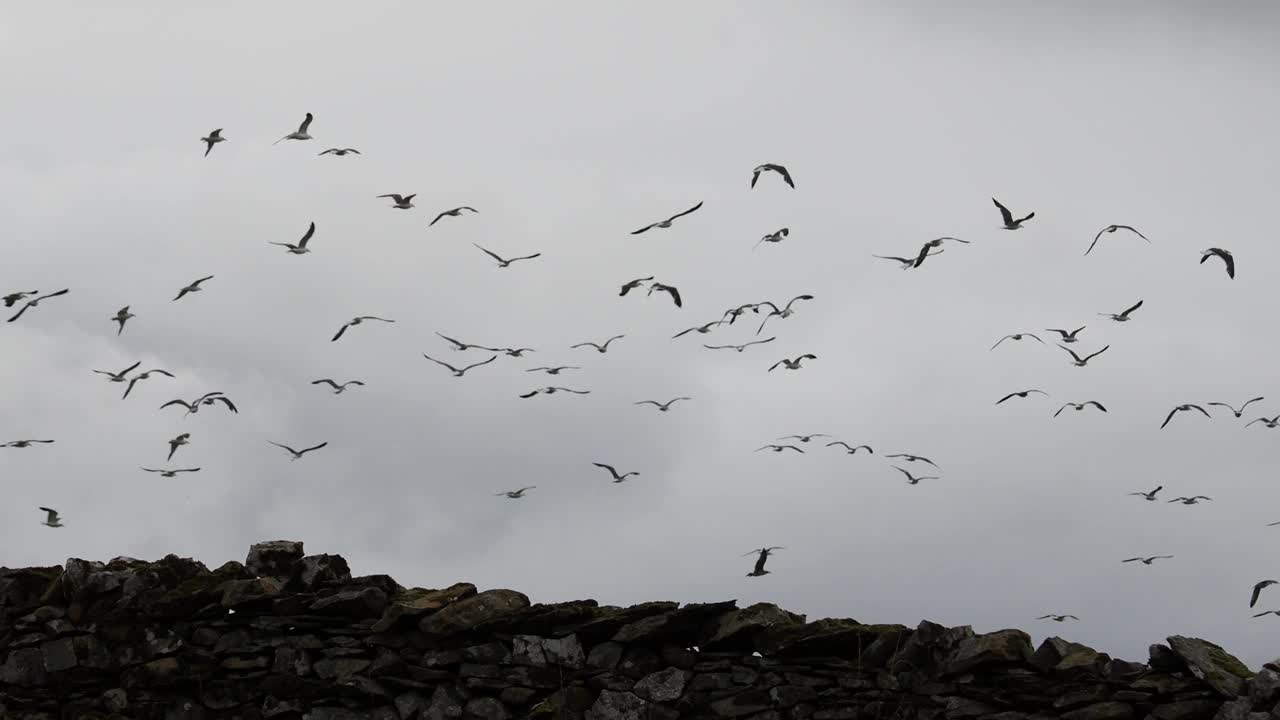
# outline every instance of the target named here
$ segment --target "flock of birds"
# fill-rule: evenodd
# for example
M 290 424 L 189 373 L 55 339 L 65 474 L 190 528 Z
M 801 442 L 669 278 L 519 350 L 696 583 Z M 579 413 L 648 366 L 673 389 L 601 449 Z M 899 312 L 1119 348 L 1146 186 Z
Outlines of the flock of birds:
M 776 335 L 758 339 L 768 324 L 793 317 L 799 302 L 814 301 L 813 294 L 800 294 L 780 305 L 768 300 L 727 308 L 720 318 L 679 331 L 673 340 L 694 332 L 703 336 L 722 326 L 730 326 L 747 313 L 763 316 L 754 333 L 757 339 L 735 344 L 704 344 L 705 349 L 742 351 L 776 341 Z M 500 356 L 519 358 L 536 350 L 523 347 L 492 347 L 464 342 L 436 332 L 456 352 L 475 350 L 493 353 L 486 359 L 459 366 L 423 353 L 423 357 L 459 378 L 471 371 L 495 362 Z M 16 322 L 48 300 L 69 294 L 69 287 L 53 292 L 15 291 L 1 297 L 6 308 L 22 304 L 6 322 Z M 944 254 L 943 243 L 969 244 L 968 240 L 948 236 L 928 240 L 914 256 L 872 256 L 898 263 L 902 270 L 918 269 L 927 259 Z M 221 406 L 231 413 L 239 413 L 235 403 L 221 391 L 213 391 L 189 400 L 180 398 L 163 403 L 159 408 L 184 407 L 184 418 L 204 408 Z M 157 376 L 176 377 L 167 370 L 154 367 L 130 376 L 142 363 L 137 362 L 119 371 L 93 369 L 112 383 L 126 383 L 122 398 L 127 399 L 137 383 Z M 1068 354 L 1074 366 L 1085 367 L 1108 350 L 1110 345 L 1082 355 L 1069 346 L 1079 342 L 1083 326 L 1074 329 L 1046 328 L 1044 332 L 1058 335 L 1057 346 Z M 679 289 L 649 276 L 630 280 L 620 286 L 619 297 L 647 287 L 646 296 L 665 293 L 676 309 L 684 307 Z M 755 451 L 805 453 L 800 446 L 830 435 L 816 434 L 783 436 Z M 754 168 L 749 186 L 754 189 L 762 177 L 772 173 L 793 190 L 797 186 L 786 166 L 767 162 Z M 306 255 L 317 227 L 313 221 L 297 242 L 269 241 L 294 255 Z M 630 232 L 634 235 L 672 227 L 676 221 L 700 210 L 702 201 L 692 207 Z M 1213 247 L 1201 251 L 1200 264 L 1217 257 L 1223 264 L 1228 277 L 1235 279 L 1235 260 L 1229 250 Z M 1036 216 L 1033 211 L 1019 218 L 993 197 L 1002 219 L 1002 229 L 1016 231 Z M 1098 232 L 1084 253 L 1089 256 L 1103 236 L 1123 230 L 1151 244 L 1151 240 L 1133 226 L 1113 223 Z M 393 324 L 393 319 L 363 314 L 344 323 L 330 339 L 338 342 L 349 330 L 370 322 Z M 748 578 L 767 575 L 766 562 L 781 546 L 766 546 L 747 552 L 757 557 Z M 813 352 L 778 359 L 768 369 L 802 370 L 803 362 L 819 359 Z M 523 399 L 560 393 L 584 395 L 591 391 L 560 386 L 545 386 L 518 395 Z M 309 112 L 296 130 L 273 142 L 313 140 L 309 132 L 314 116 Z M 360 380 L 339 381 L 323 377 L 310 383 L 329 387 L 335 395 L 365 384 Z M 641 474 L 636 471 L 621 472 L 609 463 L 592 462 L 617 485 Z M 541 257 L 541 253 L 505 258 L 475 243 L 500 268 Z M 1203 405 L 1188 403 L 1174 406 L 1159 427 L 1163 430 L 1178 413 L 1198 413 L 1212 417 Z M 1079 412 L 1090 408 L 1106 414 L 1107 408 L 1097 400 L 1064 403 L 1052 414 L 1055 418 L 1069 408 Z M 616 335 L 599 342 L 574 343 L 569 349 L 591 349 L 602 355 L 626 335 Z M 905 464 L 922 463 L 940 472 L 939 466 L 927 457 L 905 452 L 882 456 Z M 270 440 L 296 461 L 327 446 L 327 441 L 300 449 Z M 831 439 L 824 447 L 837 447 L 849 454 L 876 454 L 870 446 Z M 390 199 L 392 209 L 413 209 L 415 194 L 386 193 L 375 197 Z M 205 290 L 203 284 L 215 278 L 210 274 L 179 288 L 173 302 Z M 1045 340 L 1029 331 L 1004 335 L 990 349 L 994 351 L 1007 341 L 1018 342 L 1031 339 L 1045 346 Z M 127 304 L 109 318 L 121 335 L 130 319 L 137 317 Z M 201 467 L 140 468 L 168 478 L 200 471 Z M 683 396 L 665 400 L 641 400 L 634 405 L 652 405 L 660 412 L 669 412 L 677 402 L 693 400 Z M 1120 313 L 1098 313 L 1114 322 L 1129 322 L 1144 303 L 1140 300 Z M 473 207 L 463 206 L 440 211 L 427 227 L 434 226 L 444 218 L 479 212 Z M 545 365 L 524 370 L 554 376 L 582 367 L 574 365 Z M 228 141 L 219 127 L 200 139 L 206 145 L 205 158 L 220 143 Z M 1237 408 L 1223 401 L 1205 404 L 1225 408 L 1239 420 L 1249 405 L 1266 399 L 1256 396 Z M 896 463 L 891 465 L 912 486 L 940 475 L 918 475 Z M 1015 398 L 1028 399 L 1032 394 L 1050 396 L 1044 390 L 1034 388 L 1008 393 L 995 402 L 996 406 Z M 191 432 L 182 432 L 169 441 L 168 463 L 181 447 L 190 444 Z M 44 525 L 55 529 L 64 526 L 58 510 L 41 506 Z M 0 448 L 23 448 L 55 442 L 51 439 L 19 439 L 0 444 Z M 762 236 L 756 245 L 784 242 L 791 232 L 785 227 Z M 1263 590 L 1280 582 L 1270 578 L 1254 585 L 1248 606 L 1255 607 Z M 1261 416 L 1246 423 L 1245 428 L 1258 423 L 1273 429 L 1280 425 L 1279 413 L 1271 417 Z M 361 154 L 355 147 L 332 147 L 320 152 L 319 156 Z M 1131 557 L 1121 562 L 1149 565 L 1173 555 Z M 522 499 L 535 485 L 495 493 L 509 499 Z M 1166 502 L 1194 505 L 1210 496 L 1180 496 Z M 1050 613 L 1037 619 L 1060 622 L 1079 619 L 1074 615 Z M 1149 491 L 1128 493 L 1154 502 L 1163 485 Z M 1253 616 L 1280 615 L 1280 609 L 1260 612 Z

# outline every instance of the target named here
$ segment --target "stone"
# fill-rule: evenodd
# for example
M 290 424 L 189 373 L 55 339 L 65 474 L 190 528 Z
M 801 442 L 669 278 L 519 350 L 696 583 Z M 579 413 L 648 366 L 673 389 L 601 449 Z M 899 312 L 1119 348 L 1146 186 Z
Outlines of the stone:
M 637 682 L 634 688 L 635 694 L 644 699 L 653 702 L 673 702 L 680 698 L 691 675 L 686 671 L 675 668 L 668 668 L 647 675 Z
M 381 616 L 388 603 L 387 596 L 381 589 L 374 587 L 366 587 L 354 590 L 344 590 L 320 599 L 311 604 L 309 610 L 320 615 L 334 615 L 353 618 L 376 618 Z
M 397 695 L 394 701 L 397 712 L 401 720 L 411 720 L 416 717 L 429 706 L 429 699 L 421 693 L 416 691 L 409 691 Z
M 1122 702 L 1109 701 L 1090 705 L 1064 713 L 1060 716 L 1061 720 L 1133 720 L 1135 713 L 1133 706 Z
M 1172 636 L 1167 639 L 1170 649 L 1185 662 L 1193 675 L 1204 681 L 1222 696 L 1233 699 L 1246 691 L 1246 681 L 1254 675 L 1243 663 L 1216 644 L 1200 639 L 1181 636 Z
M 463 714 L 463 704 L 457 693 L 453 689 L 442 684 L 437 686 L 428 707 L 420 716 L 426 720 L 443 720 L 461 718 Z
M 347 677 L 362 672 L 371 665 L 371 661 L 363 658 L 327 658 L 316 661 L 313 665 L 313 670 L 318 677 L 328 680 Z
M 582 648 L 575 635 L 570 635 L 560 638 L 548 638 L 526 635 L 517 635 L 512 638 L 513 645 L 511 654 L 512 662 L 536 667 L 549 666 L 556 666 L 576 669 L 584 666 L 585 660 Z
M 712 702 L 711 707 L 716 714 L 725 717 L 740 717 L 766 711 L 772 707 L 773 701 L 767 690 L 757 689 L 749 689 Z
M 811 687 L 798 685 L 781 685 L 769 688 L 769 696 L 776 706 L 783 708 L 788 708 L 803 703 L 814 702 L 818 696 L 818 692 Z
M 1033 653 L 1029 635 L 1021 630 L 1007 629 L 963 639 L 958 645 L 946 664 L 945 674 L 955 674 L 967 672 L 979 667 L 992 664 L 1029 662 Z
M 243 567 L 255 577 L 277 577 L 284 578 L 289 576 L 296 561 L 304 557 L 302 541 L 277 540 L 252 544 Z
M 1248 720 L 1250 714 L 1252 709 L 1250 702 L 1246 699 L 1242 699 L 1223 703 L 1215 715 L 1214 720 Z
M 419 623 L 419 629 L 429 635 L 450 635 L 469 630 L 484 622 L 507 615 L 529 607 L 529 599 L 522 593 L 504 589 L 495 589 L 483 592 L 451 604 L 436 612 L 423 618 Z
M 944 710 L 944 714 L 947 720 L 959 720 L 991 714 L 996 712 L 997 708 L 981 701 L 969 698 L 959 697 L 952 697 L 947 699 Z
M 465 706 L 466 714 L 482 720 L 507 720 L 511 715 L 501 701 L 491 697 L 472 699 Z
M 120 713 L 127 709 L 128 705 L 128 697 L 126 691 L 121 688 L 113 688 L 104 692 L 101 698 L 101 703 L 109 712 Z
M 708 624 L 701 633 L 697 644 L 700 649 L 709 650 L 753 650 L 755 637 L 764 631 L 786 625 L 801 625 L 806 620 L 804 616 L 788 612 L 773 604 L 767 603 L 758 603 L 748 607 L 723 614 Z
M 587 713 L 588 720 L 647 720 L 647 703 L 641 698 L 630 692 L 617 692 L 609 690 L 602 690 L 595 702 Z
M 4 664 L 0 666 L 0 683 L 5 683 L 25 688 L 36 687 L 44 685 L 47 678 L 42 651 L 38 648 L 22 648 L 10 652 Z
M 262 577 L 242 580 L 231 580 L 222 585 L 222 596 L 220 602 L 223 608 L 242 610 L 256 603 L 266 603 L 279 596 L 283 588 L 283 582 L 279 578 L 266 576 Z
M 587 657 L 587 665 L 596 668 L 611 669 L 617 666 L 621 659 L 624 648 L 622 644 L 614 642 L 604 642 L 593 647 Z
M 1249 683 L 1249 698 L 1254 709 L 1261 710 L 1272 708 L 1280 699 L 1280 672 L 1264 665 L 1263 669 L 1258 672 Z
M 1221 703 L 1215 700 L 1189 700 L 1158 705 L 1152 710 L 1151 715 L 1156 720 L 1209 720 L 1216 714 Z
M 68 637 L 46 642 L 41 647 L 43 658 L 44 669 L 49 672 L 59 672 L 73 668 L 78 664 L 73 639 Z
M 298 590 L 312 590 L 349 581 L 351 577 L 349 567 L 345 559 L 338 555 L 322 554 L 302 557 L 293 563 L 287 587 Z
M 1151 669 L 1167 673 L 1179 673 L 1187 670 L 1187 665 L 1169 646 L 1157 643 L 1149 646 L 1149 657 L 1148 664 Z
M 458 601 L 477 594 L 475 586 L 469 583 L 458 583 L 442 590 L 430 590 L 419 588 L 411 588 L 392 596 L 383 616 L 371 628 L 374 633 L 387 632 L 403 619 L 412 619 L 438 610 Z
M 900 625 L 866 625 L 851 619 L 823 619 L 801 625 L 783 624 L 767 629 L 757 637 L 755 648 L 763 654 L 772 657 L 814 657 L 829 656 L 858 660 L 883 634 L 891 635 L 888 641 L 894 650 L 911 633 L 910 629 Z M 883 655 L 880 661 L 885 661 L 892 652 L 876 654 Z

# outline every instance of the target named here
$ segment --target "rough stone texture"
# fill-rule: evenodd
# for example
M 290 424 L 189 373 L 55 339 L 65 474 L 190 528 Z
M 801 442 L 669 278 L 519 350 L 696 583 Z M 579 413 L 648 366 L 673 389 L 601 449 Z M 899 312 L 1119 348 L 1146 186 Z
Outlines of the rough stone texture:
M 0 718 L 239 720 L 659 720 L 735 718 L 757 720 L 1280 720 L 1280 664 L 1268 663 L 1256 675 L 1223 649 L 1204 640 L 1175 636 L 1151 647 L 1148 663 L 1124 662 L 1062 638 L 1048 638 L 1034 652 L 1027 635 L 1016 629 L 976 635 L 970 627 L 867 625 L 851 619 L 807 620 L 773 605 L 645 603 L 627 608 L 600 606 L 593 600 L 534 605 L 521 593 L 460 583 L 441 589 L 404 588 L 386 575 L 353 578 L 345 560 L 337 555 L 303 555 L 302 542 L 278 541 L 253 545 L 245 564 L 231 562 L 211 571 L 200 563 L 171 555 L 152 563 L 124 557 L 101 563 L 72 558 L 59 568 L 0 569 Z

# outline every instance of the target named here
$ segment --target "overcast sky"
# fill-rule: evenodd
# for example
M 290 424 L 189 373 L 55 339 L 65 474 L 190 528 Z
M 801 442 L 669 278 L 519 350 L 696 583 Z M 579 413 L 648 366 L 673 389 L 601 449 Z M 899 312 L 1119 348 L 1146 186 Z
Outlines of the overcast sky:
M 357 574 L 388 572 L 405 585 L 512 587 L 539 601 L 769 601 L 808 615 L 914 625 L 921 620 L 1062 635 L 1132 660 L 1172 633 L 1211 638 L 1256 666 L 1273 656 L 1280 619 L 1249 617 L 1250 586 L 1279 572 L 1279 432 L 1244 422 L 1280 411 L 1276 369 L 1274 191 L 1279 184 L 1280 7 L 1259 1 L 1212 8 L 1194 3 L 769 3 L 687 3 L 219 3 L 7 7 L 0 29 L 0 137 L 0 291 L 72 289 L 0 328 L 0 440 L 56 438 L 55 445 L 0 450 L 0 565 L 181 553 L 217 567 L 262 539 L 304 539 L 308 552 L 341 552 Z M 760 315 L 700 335 L 670 336 L 739 304 L 804 294 L 817 297 L 761 334 L 778 340 L 737 353 L 701 347 L 754 340 Z M 993 343 L 1006 333 L 1084 326 L 1077 349 L 1112 348 L 1082 369 L 1051 342 Z M 460 364 L 487 359 L 485 351 L 453 352 L 435 331 L 475 344 L 537 348 L 454 377 L 421 354 Z M 789 433 L 826 433 L 876 450 L 851 457 L 814 439 L 803 454 L 752 451 Z M 1182 415 L 1158 429 L 1176 403 L 1243 400 L 1263 394 L 1244 417 Z M 910 487 L 883 454 L 910 451 L 935 460 L 943 478 Z M 910 255 L 939 234 L 968 239 L 909 272 L 871 255 Z M 128 397 L 92 369 L 118 370 L 138 361 L 176 374 L 140 382 Z M 224 390 L 241 411 L 157 409 L 165 401 Z M 681 289 L 684 308 L 642 290 L 618 298 L 621 283 L 650 274 Z M 138 469 L 165 466 L 168 438 L 193 433 L 172 464 L 202 471 L 168 480 Z M 1208 494 L 1214 501 L 1185 507 L 1125 495 L 1159 485 L 1165 496 Z M 1111 223 L 1134 224 L 1152 243 L 1119 231 L 1082 256 L 1097 230 Z M 992 195 L 1029 220 L 1019 232 L 1002 231 Z M 1228 247 L 1240 264 L 1234 281 L 1200 250 Z M 782 544 L 760 579 L 741 552 Z M 748 189 L 754 165 L 786 164 L 798 188 L 770 174 Z M 311 255 L 293 256 L 268 241 L 295 242 L 314 220 Z M 628 233 L 702 201 L 704 207 L 664 230 Z M 472 242 L 506 255 L 544 255 L 499 270 Z M 322 377 L 367 382 L 338 397 L 309 382 Z M 548 383 L 590 390 L 590 395 L 516 396 Z M 365 324 L 330 342 L 345 320 L 369 313 L 398 321 Z M 274 143 L 309 113 L 313 140 Z M 801 352 L 819 356 L 795 373 L 767 368 Z M 296 463 L 268 440 L 300 447 L 330 443 Z M 605 355 L 569 345 L 626 333 Z M 61 509 L 66 528 L 41 528 L 39 504 Z M 1051 414 L 1064 402 L 1089 400 L 1110 411 Z M 617 486 L 592 461 L 642 473 Z M 382 193 L 418 193 L 413 210 L 392 209 Z M 632 402 L 690 395 L 666 414 Z M 137 315 L 118 338 L 110 317 L 126 303 Z M 438 212 L 462 204 L 480 212 L 426 226 Z M 548 363 L 583 366 L 554 378 L 523 370 Z M 226 139 L 206 159 L 200 137 L 220 126 Z M 208 274 L 205 291 L 171 302 L 179 287 Z M 1033 619 L 1050 611 L 1081 616 L 1069 627 Z M 538 486 L 519 502 L 493 495 L 525 484 Z M 1001 404 L 998 397 L 1030 387 L 1050 392 Z M 752 246 L 781 226 L 791 230 L 784 243 Z M 1127 325 L 1104 319 L 1142 299 Z M 331 146 L 359 148 L 362 155 L 316 156 Z M 1148 567 L 1123 558 L 1175 554 Z M 1275 588 L 1256 609 L 1280 607 Z

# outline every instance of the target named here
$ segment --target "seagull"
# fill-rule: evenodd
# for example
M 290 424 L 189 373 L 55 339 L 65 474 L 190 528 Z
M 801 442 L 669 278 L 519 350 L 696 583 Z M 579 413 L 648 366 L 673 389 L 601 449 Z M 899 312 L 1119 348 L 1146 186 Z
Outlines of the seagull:
M 1146 565 L 1151 565 L 1156 559 L 1167 559 L 1175 557 L 1171 555 L 1157 555 L 1159 556 L 1141 557 L 1135 557 L 1123 560 L 1122 562 L 1126 563 L 1135 561 L 1139 561 Z
M 1205 411 L 1203 407 L 1193 404 L 1181 404 L 1172 409 L 1160 427 L 1162 429 L 1167 425 L 1175 414 L 1181 412 L 1195 410 L 1199 411 L 1207 417 L 1211 417 L 1207 411 Z
M 473 344 L 464 343 L 448 336 L 446 336 L 436 331 L 437 335 L 452 344 L 452 349 L 456 351 L 463 351 L 474 348 L 479 349 L 485 349 L 493 351 L 493 349 Z
M 122 396 L 122 399 L 126 399 L 132 388 L 137 381 L 148 379 L 152 373 L 160 374 L 172 378 L 175 376 L 171 373 L 162 369 L 152 369 L 137 375 L 130 380 L 125 392 Z
M 541 256 L 540 252 L 531 255 L 511 258 L 512 259 L 505 259 L 475 243 L 472 244 L 497 261 L 499 268 L 506 268 L 512 263 L 521 260 L 533 259 Z
M 887 458 L 902 458 L 907 462 L 914 462 L 921 461 L 933 466 L 936 468 L 939 467 L 935 463 L 927 458 L 907 453 L 886 455 Z
M 238 414 L 238 410 L 231 400 L 223 395 L 220 393 L 210 393 L 198 401 L 198 405 L 202 405 L 211 406 L 218 402 L 222 402 L 232 413 Z
M 17 302 L 30 295 L 38 294 L 39 290 L 32 290 L 34 291 L 16 292 L 3 296 L 3 302 L 5 307 L 12 307 Z
M 412 199 L 416 197 L 416 193 L 405 196 L 394 193 L 375 196 L 378 198 L 391 198 L 393 201 L 393 207 L 399 209 L 409 209 L 413 207 Z
M 1038 393 L 1049 397 L 1049 393 L 1036 389 L 1028 389 L 1028 390 L 1012 392 L 999 399 L 995 404 L 998 405 L 1008 400 L 1013 397 L 1027 398 L 1030 393 Z
M 758 247 L 761 243 L 779 243 L 789 235 L 789 228 L 784 227 L 772 233 L 764 235 L 753 248 L 753 250 Z
M 680 332 L 673 336 L 672 339 L 676 339 L 690 332 L 696 332 L 700 334 L 707 334 L 714 327 L 724 323 L 724 320 L 718 320 L 699 326 L 691 327 Z
M 663 404 L 653 400 L 646 400 L 632 403 L 636 405 L 651 404 L 657 407 L 660 412 L 667 412 L 673 403 L 682 400 L 693 400 L 689 397 L 676 397 Z
M 763 303 L 749 303 L 728 310 L 722 315 L 722 319 L 728 318 L 728 323 L 732 325 L 737 318 L 748 310 L 756 314 L 759 314 L 759 308 Z
M 1121 229 L 1128 230 L 1136 234 L 1143 239 L 1150 243 L 1149 239 L 1132 226 L 1112 224 L 1099 231 L 1089 247 L 1086 251 L 1085 255 L 1089 254 L 1096 244 L 1101 236 L 1106 233 L 1113 233 Z
M 350 385 L 363 386 L 363 382 L 359 380 L 350 380 L 340 384 L 329 378 L 325 378 L 312 381 L 311 384 L 315 385 L 324 384 L 330 385 L 333 389 L 333 394 L 342 394 Z
M 743 554 L 743 556 L 758 554 L 759 556 L 752 571 L 746 577 L 756 577 L 765 575 L 771 573 L 764 568 L 766 562 L 768 558 L 774 551 L 785 548 L 780 546 L 762 548 Z
M 892 260 L 901 263 L 901 269 L 906 270 L 910 269 L 916 265 L 916 258 L 906 258 L 894 256 L 885 256 L 873 255 L 873 257 L 880 259 Z M 944 250 L 939 250 L 936 252 L 929 252 L 928 255 L 933 256 L 946 251 Z
M 1219 248 L 1210 248 L 1201 252 L 1202 256 L 1200 262 L 1202 265 L 1210 256 L 1216 256 L 1222 259 L 1225 265 L 1227 273 L 1230 278 L 1234 279 L 1235 275 L 1235 264 L 1233 256 L 1230 251 Z
M 216 391 L 204 395 L 188 403 L 181 399 L 172 400 L 160 406 L 160 410 L 172 405 L 180 405 L 187 408 L 187 415 L 197 413 L 201 405 L 210 405 L 219 400 L 223 401 L 232 412 L 238 412 L 234 405 L 228 398 L 224 397 L 222 392 Z
M 648 295 L 652 295 L 655 290 L 667 292 L 671 297 L 677 308 L 682 307 L 682 302 L 680 294 L 676 287 L 657 282 L 650 284 Z
M 1082 359 L 1072 350 L 1062 345 L 1057 345 L 1071 354 L 1074 360 L 1074 366 L 1084 367 L 1090 359 L 1105 352 L 1109 347 L 1109 345 L 1094 353 L 1089 355 Z
M 130 306 L 126 305 L 117 312 L 110 320 L 119 323 L 119 328 L 117 333 L 118 337 L 122 332 L 126 322 L 131 318 L 136 317 L 136 315 L 130 312 Z
M 176 476 L 177 474 L 185 472 L 198 472 L 201 468 L 198 467 L 194 468 L 170 469 L 154 469 L 142 467 L 142 469 L 147 472 L 158 473 L 163 477 L 172 478 Z
M 1164 487 L 1160 485 L 1148 492 L 1132 492 L 1127 494 L 1131 496 L 1140 496 L 1149 501 L 1156 501 L 1156 495 Z
M 313 113 L 307 112 L 304 120 L 300 125 L 298 130 L 287 135 L 276 141 L 273 145 L 285 140 L 309 140 L 313 138 L 308 133 L 309 127 L 313 120 Z
M 812 353 L 797 356 L 794 360 L 785 358 L 781 359 L 768 369 L 771 371 L 781 365 L 790 370 L 796 370 L 800 369 L 802 360 L 807 359 L 817 360 L 817 356 Z
M 41 523 L 44 525 L 55 528 L 63 526 L 57 510 L 50 508 L 41 506 L 39 509 L 46 513 L 46 519 Z
M 269 241 L 270 244 L 286 247 L 289 254 L 304 254 L 310 252 L 307 243 L 315 232 L 316 226 L 313 220 L 306 232 L 298 242 L 297 244 Z
M 548 387 L 537 389 L 518 396 L 521 398 L 529 398 L 539 394 L 553 394 L 558 391 L 562 391 L 577 394 L 588 394 L 591 392 L 571 389 L 562 387 L 552 386 Z
M 1077 411 L 1083 410 L 1087 406 L 1091 405 L 1097 408 L 1104 413 L 1107 412 L 1106 408 L 1097 401 L 1090 400 L 1083 403 L 1073 403 L 1069 402 L 1063 405 L 1054 415 L 1055 418 L 1064 410 L 1068 407 L 1072 407 Z
M 346 154 L 353 153 L 358 155 L 363 153 L 354 148 L 328 148 L 317 155 L 322 156 L 328 154 L 333 154 L 337 156 L 345 156 Z
M 587 346 L 593 347 L 600 353 L 604 353 L 607 351 L 609 344 L 615 340 L 620 339 L 625 337 L 625 335 L 618 335 L 610 338 L 603 343 L 603 345 L 592 342 L 586 342 L 580 343 L 570 346 L 570 349 L 574 349 Z
M 1049 619 L 1053 621 L 1061 623 L 1062 622 L 1069 618 L 1075 620 L 1079 620 L 1079 618 L 1073 615 L 1067 614 L 1049 614 L 1036 618 L 1040 620 Z
M 505 354 L 508 356 L 517 358 L 522 357 L 525 352 L 537 352 L 532 348 L 493 348 L 481 347 L 479 348 L 493 352 L 500 352 Z
M 1198 500 L 1212 500 L 1212 498 L 1207 496 L 1198 495 L 1198 496 L 1187 497 L 1181 496 L 1166 502 L 1173 503 L 1180 502 L 1185 505 L 1191 505 L 1198 504 Z
M 307 453 L 327 446 L 327 441 L 300 451 L 287 446 L 271 441 L 267 441 L 271 444 L 284 449 L 292 454 L 291 461 L 295 461 L 302 458 Z
M 527 490 L 533 489 L 537 486 L 527 486 L 513 491 L 504 491 L 495 494 L 499 496 L 505 496 L 512 499 L 518 499 L 522 498 Z
M 686 215 L 690 214 L 699 209 L 703 204 L 701 201 L 689 209 L 674 215 L 664 220 L 653 223 L 629 234 L 637 235 L 654 228 L 670 228 L 674 220 Z
M 751 183 L 751 187 L 754 188 L 758 179 L 763 172 L 771 171 L 780 174 L 787 185 L 794 189 L 795 185 L 789 172 L 784 166 L 771 163 L 767 163 L 758 166 L 753 169 L 753 174 Z
M 222 128 L 218 128 L 210 132 L 207 137 L 199 138 L 202 142 L 206 143 L 207 147 L 204 157 L 207 157 L 214 145 L 220 142 L 223 142 L 227 139 L 221 136 Z
M 464 210 L 474 213 L 478 213 L 478 211 L 469 206 L 461 206 L 439 213 L 428 226 L 432 226 L 441 219 L 446 216 L 455 217 L 461 216 Z
M 110 382 L 122 382 L 126 381 L 126 375 L 140 365 L 141 361 L 137 361 L 132 365 L 120 371 L 115 373 L 107 371 L 97 370 L 91 371 L 97 374 L 102 374 L 108 376 Z
M 619 296 L 625 296 L 629 291 L 638 287 L 645 282 L 651 281 L 655 278 L 651 277 L 640 278 L 630 281 L 621 286 Z
M 1279 581 L 1272 579 L 1257 582 L 1253 587 L 1249 607 L 1253 608 L 1256 604 L 1262 590 L 1269 586 L 1278 584 Z
M 1237 409 L 1226 403 L 1220 402 L 1210 402 L 1205 404 L 1212 406 L 1220 406 L 1225 407 L 1232 411 L 1236 418 L 1240 418 L 1248 405 L 1254 402 L 1260 401 L 1266 399 L 1262 396 L 1259 396 L 1247 401 Z
M 1063 343 L 1072 343 L 1077 342 L 1077 334 L 1087 326 L 1082 326 L 1071 332 L 1061 329 L 1046 329 L 1047 332 L 1055 332 L 1060 334 Z
M 1139 300 L 1137 303 L 1125 310 L 1120 314 L 1102 313 L 1097 313 L 1101 316 L 1106 316 L 1117 322 L 1125 322 L 1130 320 L 1129 314 L 1143 306 L 1143 300 Z
M 183 445 L 189 444 L 190 433 L 183 433 L 168 441 L 170 451 L 166 462 L 171 461 L 174 454 L 178 448 Z
M 25 439 L 23 440 L 10 441 L 0 445 L 0 447 L 15 448 L 28 448 L 32 443 L 45 444 L 56 442 L 53 440 Z
M 1247 427 L 1257 422 L 1262 422 L 1268 428 L 1273 429 L 1280 425 L 1280 413 L 1274 417 L 1269 419 L 1264 417 L 1258 418 L 1246 424 Z
M 202 291 L 201 283 L 213 278 L 214 276 L 209 276 L 203 277 L 182 288 L 173 300 L 176 301 L 188 294 Z
M 563 370 L 582 369 L 578 366 L 555 366 L 553 367 L 538 367 L 525 370 L 525 372 L 529 372 L 542 371 L 549 375 L 559 375 Z
M 944 236 L 925 242 L 914 261 L 913 267 L 919 268 L 925 259 L 929 256 L 942 253 L 930 253 L 931 248 L 940 247 L 944 241 L 949 240 L 966 244 L 969 244 L 969 241 L 954 237 Z
M 348 327 L 359 325 L 368 320 L 375 320 L 390 323 L 396 322 L 390 319 L 386 319 L 374 316 L 360 316 L 354 318 L 342 326 L 336 334 L 332 337 L 331 342 L 336 341 L 343 335 Z
M 1035 213 L 1033 212 L 1022 218 L 1017 220 L 1014 219 L 1010 211 L 998 201 L 992 198 L 993 202 L 999 209 L 1002 216 L 1004 225 L 1003 229 L 1010 230 L 1016 230 L 1021 228 L 1022 223 L 1034 217 Z
M 626 480 L 628 476 L 638 476 L 640 473 L 632 471 L 620 475 L 616 469 L 610 465 L 597 462 L 592 462 L 592 465 L 605 469 L 612 475 L 614 483 L 621 483 Z
M 779 453 L 786 449 L 790 449 L 802 454 L 805 452 L 797 446 L 791 445 L 766 444 L 752 452 L 757 452 L 768 449 L 774 452 Z
M 463 377 L 466 372 L 473 368 L 493 362 L 497 359 L 497 355 L 493 355 L 487 360 L 466 366 L 460 369 L 455 367 L 450 364 L 432 358 L 424 353 L 423 357 L 450 370 L 455 377 Z
M 914 476 L 907 470 L 897 466 L 892 466 L 897 470 L 906 476 L 908 484 L 913 485 L 919 484 L 920 481 L 927 480 L 940 479 L 938 476 L 919 476 L 921 477 Z
M 808 294 L 804 294 L 793 298 L 780 310 L 773 302 L 767 301 L 760 303 L 760 306 L 769 305 L 773 310 L 768 313 L 755 334 L 759 335 L 770 318 L 777 316 L 781 319 L 786 319 L 795 313 L 791 306 L 797 301 L 802 300 L 813 300 L 815 296 Z
M 839 445 L 845 447 L 847 454 L 856 454 L 859 449 L 866 449 L 869 454 L 874 454 L 873 449 L 867 445 L 850 446 L 845 441 L 836 441 L 827 443 L 827 447 Z
M 776 337 L 771 337 L 766 339 L 748 342 L 740 345 L 720 345 L 716 346 L 704 345 L 705 348 L 714 350 L 723 349 L 733 349 L 739 352 L 743 352 L 746 347 L 754 345 L 767 343 L 776 340 Z
M 816 437 L 830 437 L 830 435 L 821 433 L 815 433 L 817 434 L 801 435 L 791 435 L 778 438 L 778 440 L 787 439 L 794 439 L 798 440 L 802 443 L 807 443 Z
M 67 294 L 70 289 L 63 289 L 59 291 L 36 297 L 27 301 L 17 313 L 8 319 L 8 322 L 14 322 L 19 318 L 30 308 L 35 308 L 42 300 Z
M 1026 337 L 1034 339 L 1042 344 L 1044 344 L 1043 340 L 1031 333 L 1017 333 L 1013 334 L 1007 335 L 1002 338 L 994 345 L 989 350 L 993 350 L 1006 340 L 1010 340 L 1019 341 Z

